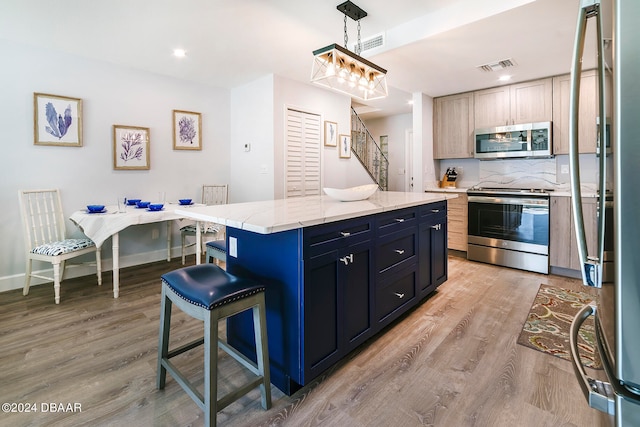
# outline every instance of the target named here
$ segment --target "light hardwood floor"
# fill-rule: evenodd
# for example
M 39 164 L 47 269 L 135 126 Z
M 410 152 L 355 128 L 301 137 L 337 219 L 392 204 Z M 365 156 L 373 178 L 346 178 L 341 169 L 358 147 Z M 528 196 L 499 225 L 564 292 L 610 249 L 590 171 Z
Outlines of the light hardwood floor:
M 576 280 L 486 265 L 449 256 L 449 278 L 436 293 L 311 384 L 289 397 L 273 387 L 274 405 L 268 412 L 261 409 L 258 389 L 218 413 L 218 424 L 224 426 L 605 426 L 608 418 L 587 406 L 569 362 L 516 344 L 517 338 L 540 283 L 584 290 Z M 109 272 L 104 274 L 104 285 L 98 288 L 93 277 L 66 280 L 62 283 L 61 305 L 54 305 L 52 285 L 35 286 L 26 298 L 17 290 L 0 294 L 0 403 L 36 404 L 37 413 L 0 413 L 0 426 L 193 426 L 202 425 L 203 418 L 200 410 L 169 375 L 165 391 L 156 391 L 155 384 L 160 298 L 160 274 L 181 266 L 177 260 L 124 269 L 121 273 L 120 298 L 112 299 Z M 174 306 L 171 347 L 189 341 L 201 333 L 201 323 L 181 314 Z M 202 351 L 198 349 L 174 359 L 190 378 L 197 379 L 202 372 Z M 232 360 L 221 353 L 220 389 L 243 380 L 244 374 Z M 42 412 L 50 403 L 81 404 L 81 412 Z

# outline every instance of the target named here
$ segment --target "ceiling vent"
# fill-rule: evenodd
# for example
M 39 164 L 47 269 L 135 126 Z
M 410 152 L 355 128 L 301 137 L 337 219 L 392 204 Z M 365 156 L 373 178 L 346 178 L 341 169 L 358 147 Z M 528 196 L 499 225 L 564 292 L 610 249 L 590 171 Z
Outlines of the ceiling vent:
M 498 71 L 506 68 L 515 66 L 516 64 L 514 60 L 509 58 L 491 63 L 478 66 L 476 67 L 482 71 L 489 72 Z
M 365 52 L 369 50 L 384 46 L 385 40 L 384 33 L 379 34 L 361 41 L 361 48 L 360 53 Z M 358 44 L 356 43 L 353 47 L 353 52 L 358 52 Z

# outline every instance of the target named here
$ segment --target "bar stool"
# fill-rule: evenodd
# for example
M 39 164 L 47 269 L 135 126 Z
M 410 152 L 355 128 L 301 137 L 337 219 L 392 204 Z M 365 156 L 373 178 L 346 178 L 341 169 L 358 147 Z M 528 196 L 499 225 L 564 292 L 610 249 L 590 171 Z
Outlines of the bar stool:
M 219 262 L 226 262 L 227 249 L 226 244 L 226 240 L 214 240 L 206 243 L 206 262 L 209 263 L 212 261 L 212 257 L 216 259 L 216 264 L 219 264 Z
M 157 371 L 157 389 L 164 389 L 167 370 L 187 393 L 204 412 L 205 426 L 215 426 L 218 412 L 259 385 L 261 392 L 261 402 L 264 409 L 271 408 L 271 398 L 264 286 L 248 279 L 242 279 L 228 273 L 216 265 L 210 263 L 191 266 L 172 271 L 161 276 L 162 292 Z M 253 309 L 257 363 L 247 358 L 218 337 L 218 320 L 249 309 Z M 217 345 L 257 376 L 254 380 L 218 399 L 217 394 L 217 362 L 218 358 Z M 204 338 L 191 342 L 169 352 L 169 338 L 172 302 L 187 314 L 204 322 Z M 204 343 L 204 397 L 178 370 L 169 359 L 194 348 Z

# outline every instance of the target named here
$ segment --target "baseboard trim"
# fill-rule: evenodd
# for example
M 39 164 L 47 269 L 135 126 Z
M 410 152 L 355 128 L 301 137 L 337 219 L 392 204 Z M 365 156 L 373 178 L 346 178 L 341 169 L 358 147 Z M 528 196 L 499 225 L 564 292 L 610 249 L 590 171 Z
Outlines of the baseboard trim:
M 120 257 L 120 269 L 149 263 L 164 260 L 166 260 L 167 255 L 166 248 L 154 251 Z M 72 278 L 92 275 L 96 275 L 94 259 L 93 263 L 87 262 L 79 264 L 74 264 L 67 261 L 65 269 L 65 280 Z M 22 289 L 24 285 L 25 273 L 17 274 L 0 277 L 0 292 L 3 292 L 18 289 Z M 112 258 L 102 259 L 102 272 L 111 271 L 113 267 Z M 53 283 L 42 279 L 32 278 L 30 287 Z M 181 257 L 181 247 L 176 247 L 171 250 L 171 258 Z M 50 269 L 36 270 L 37 274 L 53 276 L 53 271 L 51 267 Z M 195 246 L 185 250 L 188 255 L 195 253 Z M 34 266 L 39 265 L 34 262 Z M 41 265 L 46 265 L 46 263 L 42 263 Z

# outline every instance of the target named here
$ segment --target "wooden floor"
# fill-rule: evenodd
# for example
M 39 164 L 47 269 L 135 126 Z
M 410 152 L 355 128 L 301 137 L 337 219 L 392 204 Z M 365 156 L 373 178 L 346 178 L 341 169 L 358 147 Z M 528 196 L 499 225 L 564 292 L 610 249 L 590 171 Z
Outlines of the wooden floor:
M 575 280 L 480 264 L 451 256 L 449 260 L 449 279 L 429 299 L 350 355 L 346 360 L 289 398 L 273 386 L 274 404 L 270 411 L 261 409 L 257 390 L 218 413 L 218 424 L 224 426 L 597 426 L 607 425 L 605 416 L 587 406 L 569 362 L 516 344 L 516 340 L 540 283 L 578 289 L 581 285 Z M 55 306 L 52 285 L 35 286 L 26 298 L 19 290 L 0 293 L 0 403 L 30 404 L 31 413 L 0 413 L 0 426 L 198 426 L 203 424 L 203 414 L 169 375 L 164 391 L 155 390 L 157 336 L 160 308 L 160 274 L 181 266 L 176 260 L 121 270 L 120 298 L 112 299 L 110 273 L 103 274 L 105 285 L 97 288 L 93 277 L 66 280 L 62 283 L 61 304 Z M 183 315 L 174 307 L 172 347 L 201 335 L 201 323 Z M 202 351 L 198 349 L 173 359 L 195 382 L 202 372 Z M 241 382 L 245 375 L 230 357 L 221 356 L 221 393 L 227 384 Z M 76 409 L 65 413 L 59 409 Z

